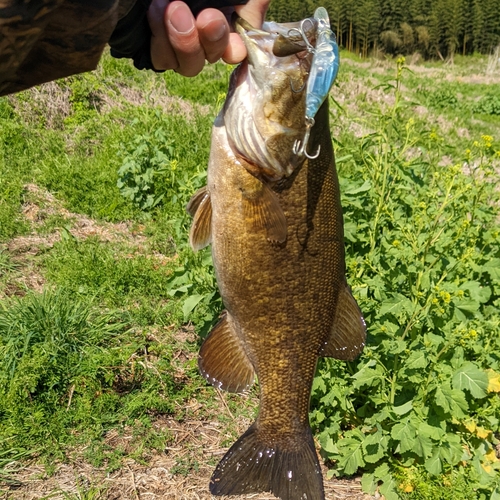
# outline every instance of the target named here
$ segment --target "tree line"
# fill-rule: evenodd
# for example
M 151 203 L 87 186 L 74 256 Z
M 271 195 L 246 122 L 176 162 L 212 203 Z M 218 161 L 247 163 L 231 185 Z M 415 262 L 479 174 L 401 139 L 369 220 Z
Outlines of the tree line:
M 317 6 L 323 5 L 328 11 L 332 28 L 336 34 L 339 45 L 349 50 L 365 56 L 372 50 L 381 50 L 390 54 L 409 54 L 419 52 L 426 58 L 453 58 L 454 54 L 490 53 L 500 42 L 500 0 L 321 0 L 272 0 L 267 18 L 280 22 L 296 21 L 311 16 Z

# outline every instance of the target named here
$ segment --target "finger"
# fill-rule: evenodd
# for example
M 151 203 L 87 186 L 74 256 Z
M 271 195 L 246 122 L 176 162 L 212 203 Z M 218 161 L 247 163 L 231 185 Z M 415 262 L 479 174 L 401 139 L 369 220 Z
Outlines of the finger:
M 165 14 L 165 21 L 168 38 L 177 58 L 179 65 L 176 71 L 184 76 L 195 76 L 203 69 L 205 61 L 205 54 L 201 45 L 197 30 L 195 24 L 195 20 L 189 8 L 184 2 L 178 1 L 174 1 L 168 5 Z
M 165 23 L 165 11 L 169 3 L 169 0 L 153 0 L 148 10 L 147 15 L 152 34 L 151 39 L 151 60 L 154 68 L 158 70 L 168 70 L 177 69 L 179 65 L 176 55 L 170 43 L 167 33 Z
M 249 0 L 247 4 L 243 5 L 236 6 L 235 10 L 238 15 L 247 21 L 256 28 L 261 28 L 264 21 L 265 17 L 270 1 L 271 0 Z
M 249 0 L 247 4 L 234 7 L 238 15 L 243 18 L 256 28 L 261 28 L 264 21 L 268 6 L 269 6 L 270 0 Z M 226 49 L 223 55 L 223 60 L 230 64 L 236 64 L 241 62 L 247 55 L 246 47 L 241 39 L 238 35 L 231 33 L 228 47 Z
M 220 59 L 224 53 L 228 44 L 229 38 L 229 25 L 223 13 L 218 10 L 209 8 L 201 11 L 196 20 L 196 27 L 198 31 L 199 38 L 207 60 L 212 63 Z
M 247 55 L 247 51 L 245 46 L 240 36 L 235 33 L 231 33 L 229 37 L 229 42 L 224 53 L 222 57 L 225 62 L 229 64 L 237 64 L 244 60 Z

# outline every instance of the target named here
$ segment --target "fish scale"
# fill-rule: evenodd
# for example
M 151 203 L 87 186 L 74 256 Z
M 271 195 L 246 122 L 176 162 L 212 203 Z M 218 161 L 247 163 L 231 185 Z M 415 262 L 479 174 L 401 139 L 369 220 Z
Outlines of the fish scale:
M 292 145 L 306 131 L 305 96 L 293 89 L 289 81 L 306 83 L 312 55 L 299 46 L 295 36 L 293 41 L 296 53 L 286 46 L 286 36 L 291 30 L 273 23 L 271 32 L 255 30 L 242 21 L 238 28 L 247 47 L 248 60 L 235 71 L 226 105 L 214 123 L 207 186 L 195 194 L 188 208 L 194 219 L 189 241 L 197 249 L 211 243 L 216 278 L 226 311 L 221 320 L 203 343 L 199 358 L 200 371 L 212 385 L 237 392 L 247 390 L 256 376 L 259 380 L 260 404 L 256 421 L 230 449 L 218 465 L 211 479 L 210 490 L 216 496 L 270 491 L 283 500 L 324 500 L 324 491 L 321 472 L 309 424 L 309 399 L 318 356 L 330 356 L 348 360 L 353 359 L 362 351 L 365 340 L 365 325 L 360 311 L 346 283 L 342 213 L 339 188 L 328 122 L 328 100 L 318 109 L 308 142 L 320 154 L 315 158 L 294 156 Z M 274 56 L 272 46 L 278 36 L 285 56 Z M 264 155 L 256 155 L 259 133 Z M 250 129 L 253 135 L 251 142 L 244 136 Z

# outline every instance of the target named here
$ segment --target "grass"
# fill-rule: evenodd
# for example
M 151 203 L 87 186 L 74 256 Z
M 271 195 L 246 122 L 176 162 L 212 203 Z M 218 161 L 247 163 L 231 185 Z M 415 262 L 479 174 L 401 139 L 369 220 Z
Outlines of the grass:
M 193 256 L 186 243 L 190 220 L 183 208 L 193 192 L 205 182 L 211 124 L 227 88 L 229 69 L 222 65 L 211 66 L 191 81 L 172 73 L 156 74 L 135 71 L 127 62 L 104 57 L 98 70 L 0 100 L 0 400 L 0 479 L 16 480 L 14 470 L 35 463 L 42 468 L 39 473 L 54 475 L 63 464 L 120 474 L 132 463 L 138 468 L 153 463 L 165 447 L 177 450 L 167 457 L 173 477 L 203 477 L 202 492 L 218 455 L 202 454 L 195 422 L 202 423 L 215 451 L 232 443 L 254 414 L 256 391 L 247 398 L 219 394 L 207 387 L 197 372 L 196 355 L 201 341 L 222 310 L 208 250 Z M 480 73 L 486 59 L 456 59 L 454 67 L 433 64 L 412 67 L 404 79 L 402 92 L 414 120 L 413 133 L 426 139 L 406 151 L 409 159 L 423 152 L 444 165 L 465 153 L 464 133 L 472 141 L 492 135 L 491 150 L 500 150 L 500 117 L 493 112 L 495 103 L 478 107 L 484 97 L 500 95 L 500 81 Z M 381 123 L 374 109 L 388 112 L 394 106 L 393 93 L 386 85 L 396 69 L 392 61 L 362 61 L 343 53 L 344 61 L 333 93 L 332 134 L 337 147 L 342 186 L 354 193 L 344 199 L 350 213 L 363 208 L 356 202 L 367 194 L 363 169 L 353 166 L 353 157 L 361 166 L 360 138 L 381 132 Z M 410 499 L 458 498 L 465 490 L 471 498 L 480 498 L 469 475 L 446 476 L 449 484 L 415 466 L 394 472 L 401 496 Z M 51 494 L 66 498 L 106 498 L 106 488 L 92 481 L 66 491 L 54 486 Z M 353 277 L 360 302 L 370 310 L 384 299 L 364 294 L 362 280 Z M 349 252 L 355 251 L 356 221 L 348 219 L 346 227 Z M 476 69 L 476 82 L 467 80 L 469 63 Z M 353 276 L 358 272 L 354 258 L 348 262 Z M 397 127 L 404 128 L 406 122 L 396 116 Z M 319 406 L 312 414 L 318 419 Z

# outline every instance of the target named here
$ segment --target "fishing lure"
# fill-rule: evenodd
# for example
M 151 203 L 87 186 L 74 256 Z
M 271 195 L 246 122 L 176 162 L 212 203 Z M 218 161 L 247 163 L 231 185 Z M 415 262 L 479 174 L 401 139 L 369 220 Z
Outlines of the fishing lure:
M 330 90 L 337 75 L 339 67 L 339 51 L 335 36 L 330 27 L 329 18 L 327 12 L 322 6 L 315 10 L 314 18 L 317 22 L 316 39 L 316 44 L 314 48 L 306 37 L 303 23 L 309 20 L 302 21 L 299 31 L 306 44 L 308 51 L 314 54 L 307 84 L 306 95 L 306 110 L 305 114 L 306 126 L 306 131 L 303 141 L 296 141 L 293 148 L 294 154 L 301 156 L 303 155 L 310 159 L 318 158 L 320 150 L 320 146 L 314 155 L 307 154 L 307 145 L 311 130 L 315 123 L 314 118 L 319 109 L 325 100 Z

